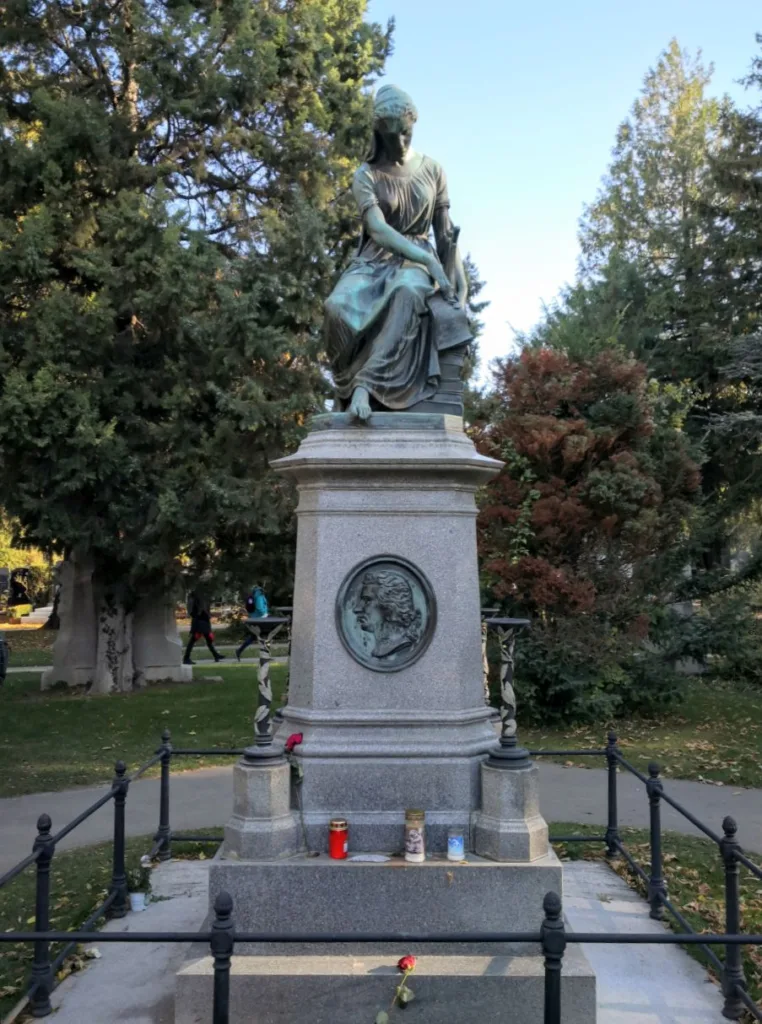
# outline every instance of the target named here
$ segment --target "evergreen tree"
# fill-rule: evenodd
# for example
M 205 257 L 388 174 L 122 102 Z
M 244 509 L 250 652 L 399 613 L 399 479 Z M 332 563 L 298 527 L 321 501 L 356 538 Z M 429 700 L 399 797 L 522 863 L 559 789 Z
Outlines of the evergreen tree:
M 754 267 L 759 236 L 752 224 L 760 209 L 753 192 L 753 169 L 748 163 L 755 145 L 755 117 L 741 117 L 727 101 L 718 102 L 705 95 L 712 71 L 673 42 L 646 79 L 630 118 L 620 127 L 611 167 L 596 201 L 586 212 L 581 231 L 582 261 L 580 279 L 549 312 L 529 340 L 536 345 L 552 345 L 577 356 L 620 345 L 646 363 L 694 445 L 701 448 L 703 508 L 685 553 L 696 570 L 685 593 L 706 593 L 726 582 L 729 551 L 736 522 L 760 483 L 759 470 L 753 467 L 755 439 L 727 429 L 748 400 L 749 389 L 730 380 L 727 371 L 735 335 L 748 329 L 760 283 Z M 745 166 L 747 202 L 727 191 L 739 187 L 740 166 Z
M 287 487 L 268 472 L 268 462 L 293 444 L 324 388 L 317 360 L 322 300 L 353 232 L 346 187 L 368 137 L 370 109 L 364 85 L 383 68 L 391 34 L 363 21 L 365 0 L 292 0 L 276 4 L 193 2 L 182 4 L 130 0 L 40 4 L 10 0 L 0 27 L 0 460 L 9 512 L 19 519 L 24 540 L 50 550 L 81 550 L 94 560 L 103 631 L 120 662 L 99 686 L 129 685 L 130 610 L 139 596 L 169 587 L 185 566 L 196 578 L 213 571 L 244 574 L 253 543 L 278 529 L 291 503 Z

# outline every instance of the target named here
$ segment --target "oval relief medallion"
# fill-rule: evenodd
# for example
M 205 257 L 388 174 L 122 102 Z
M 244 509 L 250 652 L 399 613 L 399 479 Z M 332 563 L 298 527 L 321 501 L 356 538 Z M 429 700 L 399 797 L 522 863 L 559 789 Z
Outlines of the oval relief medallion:
M 376 556 L 361 563 L 347 575 L 339 591 L 336 608 L 337 627 L 342 643 L 355 660 L 372 670 L 384 672 L 398 671 L 412 664 L 424 653 L 432 639 L 436 622 L 436 605 L 433 591 L 426 577 L 411 563 L 395 556 Z

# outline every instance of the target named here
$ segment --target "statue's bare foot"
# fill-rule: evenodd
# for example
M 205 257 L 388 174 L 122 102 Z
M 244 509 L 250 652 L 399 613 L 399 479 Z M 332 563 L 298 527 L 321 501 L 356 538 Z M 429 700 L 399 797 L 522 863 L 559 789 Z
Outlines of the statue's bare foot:
M 353 393 L 349 410 L 350 416 L 365 423 L 371 416 L 370 397 L 369 392 L 363 387 L 358 386 Z

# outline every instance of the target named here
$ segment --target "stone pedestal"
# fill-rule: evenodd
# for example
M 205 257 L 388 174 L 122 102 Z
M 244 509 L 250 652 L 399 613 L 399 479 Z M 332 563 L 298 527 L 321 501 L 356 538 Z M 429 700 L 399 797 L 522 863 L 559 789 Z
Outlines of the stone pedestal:
M 548 829 L 539 809 L 537 768 L 533 766 L 519 770 L 495 767 L 486 762 L 481 768 L 481 807 L 473 816 L 472 831 L 475 854 L 497 861 L 535 861 L 546 856 L 548 849 Z
M 494 936 L 511 931 L 539 931 L 543 918 L 543 899 L 548 891 L 562 891 L 562 865 L 552 850 L 533 862 L 500 863 L 473 855 L 458 864 L 443 857 L 430 858 L 424 864 L 411 864 L 396 856 L 383 863 L 332 860 L 325 853 L 313 858 L 303 854 L 284 861 L 248 862 L 217 860 L 210 866 L 210 907 L 219 893 L 226 890 L 233 898 L 235 923 L 237 930 L 276 935 L 292 930 L 316 934 L 345 935 L 350 942 L 363 935 L 406 935 L 425 932 L 433 937 L 470 932 Z M 277 899 L 266 901 L 251 899 L 251 893 L 277 892 Z
M 61 585 L 59 605 L 60 626 L 53 647 L 53 666 L 43 671 L 41 684 L 43 691 L 60 682 L 72 687 L 89 685 L 92 681 L 95 669 L 97 640 L 95 601 L 93 589 L 93 562 L 88 556 L 76 552 L 61 564 L 59 580 Z
M 397 852 L 402 846 L 405 807 L 425 808 L 429 849 L 444 852 L 448 826 L 468 829 L 471 812 L 479 803 L 481 761 L 496 739 L 483 697 L 474 492 L 500 469 L 500 463 L 479 455 L 463 431 L 461 418 L 441 415 L 374 414 L 368 426 L 354 426 L 345 414 L 319 416 L 297 453 L 274 464 L 277 470 L 295 479 L 299 488 L 298 537 L 288 706 L 284 710 L 283 735 L 300 731 L 304 737 L 298 751 L 304 768 L 302 795 L 310 847 L 323 848 L 329 819 L 338 814 L 350 820 L 352 850 Z M 387 558 L 399 559 L 430 586 L 433 624 L 430 641 L 413 662 L 398 670 L 388 670 L 380 657 L 373 666 L 359 662 L 339 637 L 340 617 L 352 628 L 352 610 L 339 607 L 342 587 L 356 568 Z M 370 633 L 364 656 L 371 663 L 375 639 Z
M 192 682 L 192 666 L 182 664 L 183 647 L 176 621 L 174 601 L 165 596 L 140 600 L 135 611 L 133 623 L 133 656 L 137 679 L 136 685 L 144 685 L 149 681 Z
M 267 861 L 296 854 L 300 847 L 298 817 L 291 811 L 290 766 L 282 756 L 268 762 L 252 763 L 243 758 L 235 767 L 233 774 L 233 815 L 225 828 L 225 852 L 227 857 Z
M 457 416 L 374 413 L 368 425 L 354 425 L 345 414 L 319 416 L 297 453 L 274 464 L 277 470 L 295 479 L 300 494 L 289 696 L 279 736 L 303 734 L 294 752 L 304 776 L 299 788 L 308 850 L 301 853 L 295 789 L 289 806 L 285 768 L 237 766 L 233 812 L 221 854 L 210 867 L 210 906 L 222 890 L 232 895 L 234 927 L 263 935 L 261 944 L 236 949 L 231 978 L 231 1022 L 244 1024 L 256 1002 L 258 1020 L 272 1024 L 355 1024 L 389 1008 L 401 954 L 420 955 L 413 986 L 417 997 L 410 1012 L 419 1022 L 502 1019 L 507 1005 L 516 1024 L 535 1024 L 541 1017 L 544 978 L 540 949 L 499 944 L 500 933 L 540 930 L 544 895 L 562 888 L 561 865 L 551 849 L 537 803 L 536 770 L 524 759 L 514 758 L 508 770 L 486 762 L 498 743 L 491 712 L 484 702 L 480 604 L 476 543 L 476 490 L 500 470 L 501 464 L 478 454 Z M 572 948 L 564 961 L 564 1024 L 595 1024 L 595 979 L 581 951 Z M 203 1020 L 211 994 L 210 960 L 194 958 L 177 976 L 176 1022 L 184 1024 Z M 422 865 L 402 860 L 405 810 L 425 810 L 427 859 Z M 334 862 L 327 857 L 328 823 L 335 816 L 348 820 L 350 860 Z M 267 937 L 306 934 L 340 936 L 341 941 L 307 947 L 267 941 Z M 444 858 L 450 827 L 464 829 L 468 857 L 462 864 Z M 405 935 L 465 937 L 458 945 L 431 942 L 412 948 Z M 384 864 L 351 860 L 361 853 L 386 853 Z M 366 942 L 371 934 L 399 940 Z M 469 936 L 488 937 L 486 942 L 467 942 Z

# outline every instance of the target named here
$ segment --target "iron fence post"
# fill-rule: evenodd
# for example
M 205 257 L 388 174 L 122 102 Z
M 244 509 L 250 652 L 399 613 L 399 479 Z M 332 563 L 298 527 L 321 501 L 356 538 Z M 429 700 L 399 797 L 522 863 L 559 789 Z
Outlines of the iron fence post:
M 172 752 L 171 737 L 169 729 L 165 728 L 162 734 L 162 743 L 160 797 L 160 811 L 159 826 L 156 837 L 160 842 L 158 853 L 159 861 L 164 862 L 171 859 L 170 797 L 170 776 Z
M 618 736 L 613 730 L 608 733 L 606 752 L 608 779 L 608 822 L 605 836 L 606 846 L 606 858 L 615 859 L 619 857 L 618 843 L 620 839 L 618 825 L 618 799 L 617 776 L 618 764 L 616 756 Z
M 229 893 L 223 891 L 218 894 L 214 903 L 215 918 L 212 925 L 211 950 L 214 962 L 213 1024 L 229 1024 L 229 1008 L 230 968 L 234 945 L 233 933 L 235 928 L 232 919 L 233 902 Z
M 649 778 L 646 786 L 650 805 L 650 837 L 651 869 L 648 887 L 648 899 L 651 908 L 650 917 L 656 920 L 664 920 L 664 908 L 662 900 L 667 896 L 667 888 L 663 876 L 662 852 L 661 817 L 661 798 L 663 791 L 663 785 L 659 777 L 660 769 L 658 763 L 652 762 L 648 765 Z
M 35 932 L 47 932 L 50 927 L 50 865 L 55 849 L 51 834 L 52 821 L 48 814 L 42 814 L 37 821 L 38 834 L 34 842 L 33 851 L 40 851 L 36 864 L 36 889 Z M 45 940 L 39 940 L 34 942 L 34 959 L 31 974 L 32 991 L 30 999 L 31 1016 L 38 1018 L 49 1015 L 52 1011 L 50 996 L 53 985 L 53 978 L 49 950 L 49 943 Z
M 114 796 L 113 863 L 111 884 L 110 888 L 114 896 L 114 900 L 109 909 L 108 913 L 111 918 L 121 918 L 125 916 L 127 911 L 127 883 L 125 863 L 125 806 L 127 793 L 129 786 L 129 780 L 125 778 L 126 767 L 123 761 L 119 760 L 115 765 L 115 775 L 112 785 Z
M 541 939 L 544 956 L 545 977 L 544 982 L 544 1024 L 561 1024 L 561 975 L 563 958 L 566 946 L 566 938 L 561 899 L 556 893 L 551 891 L 546 894 L 543 901 L 544 919 L 541 926 Z
M 723 821 L 723 836 L 721 850 L 725 871 L 725 909 L 726 917 L 725 930 L 728 935 L 741 933 L 740 913 L 739 865 L 735 852 L 740 850 L 740 845 L 736 837 L 737 825 L 734 819 L 728 815 Z M 740 1020 L 744 1011 L 744 1005 L 738 995 L 739 990 L 745 990 L 746 986 L 742 961 L 742 947 L 737 945 L 727 945 L 725 949 L 725 961 L 722 979 L 722 988 L 724 997 L 723 1016 L 731 1020 Z

